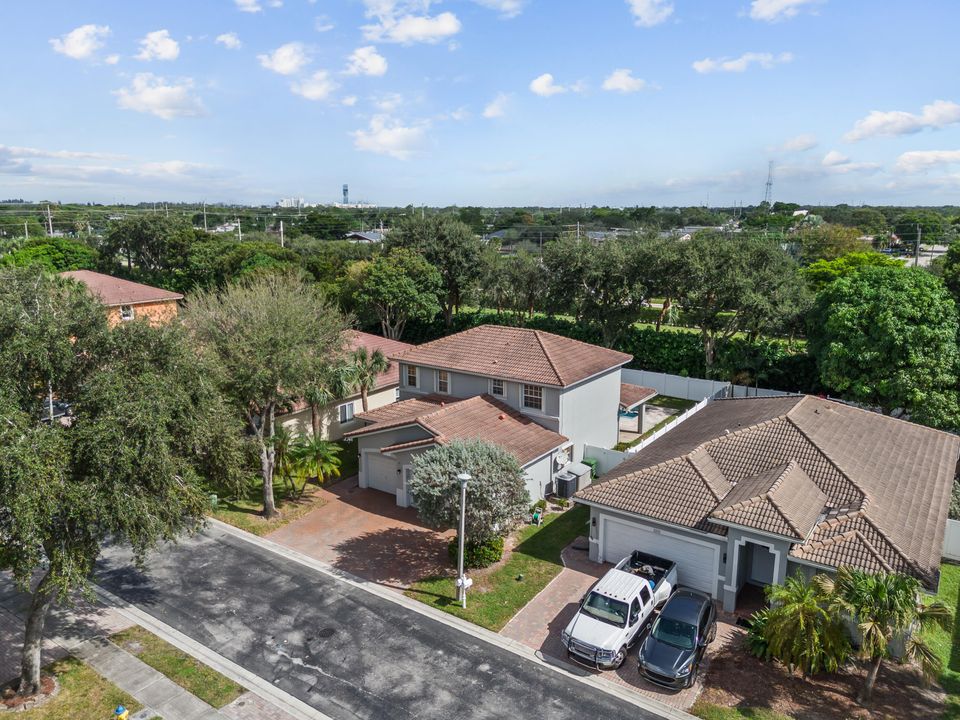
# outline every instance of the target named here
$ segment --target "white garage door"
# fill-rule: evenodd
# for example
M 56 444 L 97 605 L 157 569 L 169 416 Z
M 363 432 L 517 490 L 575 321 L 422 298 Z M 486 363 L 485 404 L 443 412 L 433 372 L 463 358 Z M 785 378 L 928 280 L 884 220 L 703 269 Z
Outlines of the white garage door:
M 604 561 L 616 563 L 636 549 L 674 561 L 678 567 L 678 583 L 716 596 L 719 551 L 715 546 L 700 544 L 673 534 L 664 534 L 649 527 L 625 522 L 610 518 L 603 518 L 603 543 L 602 552 Z
M 393 458 L 377 453 L 365 453 L 364 458 L 366 465 L 366 483 L 368 488 L 384 491 L 395 495 L 400 479 L 396 462 Z

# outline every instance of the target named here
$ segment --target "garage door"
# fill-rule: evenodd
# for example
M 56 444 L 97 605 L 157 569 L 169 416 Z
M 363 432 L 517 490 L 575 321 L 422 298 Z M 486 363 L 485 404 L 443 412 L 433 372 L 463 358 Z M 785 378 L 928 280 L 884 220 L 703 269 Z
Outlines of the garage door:
M 636 549 L 672 560 L 678 565 L 678 583 L 716 596 L 718 557 L 719 550 L 714 546 L 700 544 L 672 534 L 664 534 L 651 528 L 610 518 L 603 518 L 603 560 L 615 563 Z
M 377 453 L 365 453 L 364 458 L 366 465 L 366 479 L 367 487 L 394 494 L 400 482 L 396 462 L 393 458 Z

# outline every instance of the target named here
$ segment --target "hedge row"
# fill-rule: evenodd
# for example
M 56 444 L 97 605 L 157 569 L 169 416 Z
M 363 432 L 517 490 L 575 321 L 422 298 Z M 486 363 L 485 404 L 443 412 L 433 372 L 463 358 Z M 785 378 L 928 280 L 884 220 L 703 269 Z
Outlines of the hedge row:
M 764 339 L 754 340 L 737 337 L 719 344 L 713 374 L 715 379 L 793 392 L 822 392 L 814 359 L 802 350 L 791 349 L 785 341 Z M 634 360 L 626 367 L 691 377 L 707 377 L 702 341 L 698 333 L 667 328 L 658 331 L 653 328 L 634 326 L 620 338 L 614 349 L 633 355 Z M 521 318 L 512 313 L 499 314 L 491 310 L 462 311 L 454 316 L 452 329 L 447 331 L 441 317 L 428 323 L 409 323 L 402 340 L 413 343 L 420 343 L 484 324 L 496 324 L 534 328 L 595 344 L 601 344 L 602 336 L 599 329 L 589 324 L 579 324 L 568 318 L 540 316 Z

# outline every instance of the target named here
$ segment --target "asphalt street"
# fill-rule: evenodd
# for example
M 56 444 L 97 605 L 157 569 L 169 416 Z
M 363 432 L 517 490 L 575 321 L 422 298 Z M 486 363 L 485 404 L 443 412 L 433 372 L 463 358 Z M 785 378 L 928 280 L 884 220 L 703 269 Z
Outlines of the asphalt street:
M 133 567 L 129 553 L 120 548 L 107 549 L 98 565 L 97 582 L 111 592 L 333 718 L 371 720 L 517 718 L 579 720 L 586 718 L 656 718 L 660 716 L 410 609 L 211 527 L 200 535 L 152 554 L 144 573 Z

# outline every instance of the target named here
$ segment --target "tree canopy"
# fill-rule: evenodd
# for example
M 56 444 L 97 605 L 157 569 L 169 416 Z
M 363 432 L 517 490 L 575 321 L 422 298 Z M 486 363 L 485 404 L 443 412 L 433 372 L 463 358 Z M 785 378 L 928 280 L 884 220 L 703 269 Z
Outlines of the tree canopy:
M 58 272 L 85 269 L 96 269 L 98 261 L 98 252 L 93 248 L 81 241 L 63 237 L 39 237 L 28 241 L 21 247 L 13 252 L 0 258 L 0 265 L 27 266 L 37 266 L 49 272 Z
M 411 319 L 428 321 L 434 318 L 440 310 L 438 299 L 442 282 L 439 272 L 416 251 L 400 247 L 369 261 L 362 261 L 354 264 L 348 273 L 346 287 L 359 314 L 380 323 L 382 334 L 388 338 L 399 340 L 407 323 Z
M 839 278 L 848 276 L 861 267 L 870 266 L 893 267 L 904 267 L 904 263 L 900 260 L 881 253 L 870 251 L 849 253 L 830 260 L 821 259 L 800 270 L 812 291 L 818 292 Z
M 958 324 L 954 301 L 940 280 L 922 269 L 907 267 L 865 266 L 837 280 L 820 291 L 808 320 L 809 350 L 816 359 L 823 384 L 854 400 L 879 407 L 887 414 L 898 408 L 906 409 L 914 420 L 938 427 L 954 428 L 958 423 L 956 390 L 958 354 L 957 343 Z

